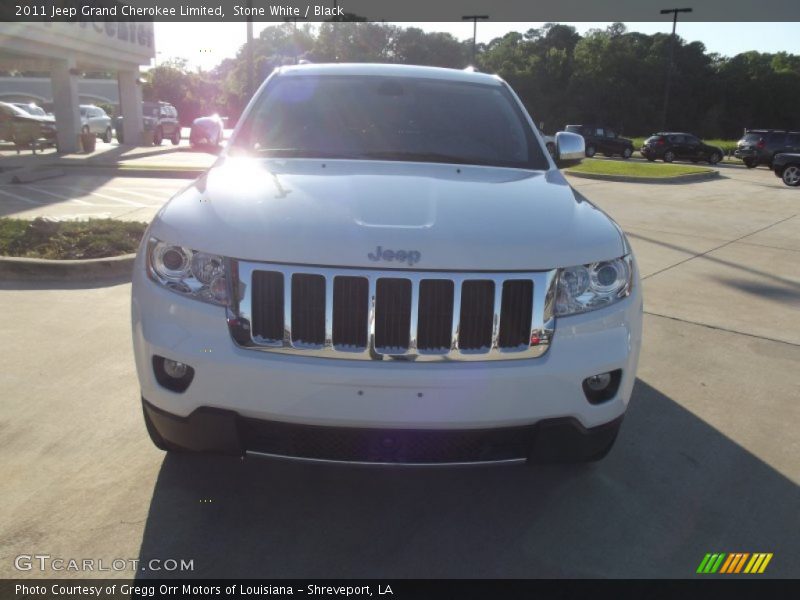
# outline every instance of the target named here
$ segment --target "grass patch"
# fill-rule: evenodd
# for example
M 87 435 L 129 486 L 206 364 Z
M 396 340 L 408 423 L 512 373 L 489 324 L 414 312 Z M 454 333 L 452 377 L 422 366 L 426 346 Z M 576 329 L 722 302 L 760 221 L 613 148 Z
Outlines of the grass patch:
M 141 222 L 128 222 L 109 219 L 92 219 L 84 221 L 54 221 L 38 218 L 32 221 L 20 219 L 0 218 L 0 255 L 19 257 L 51 259 L 85 259 L 111 257 L 132 253 L 136 251 L 147 225 Z
M 709 172 L 713 170 L 708 168 L 681 164 L 647 163 L 617 160 L 585 159 L 579 164 L 566 170 L 568 174 L 574 172 L 590 174 L 651 178 L 664 178 L 679 177 L 685 175 Z

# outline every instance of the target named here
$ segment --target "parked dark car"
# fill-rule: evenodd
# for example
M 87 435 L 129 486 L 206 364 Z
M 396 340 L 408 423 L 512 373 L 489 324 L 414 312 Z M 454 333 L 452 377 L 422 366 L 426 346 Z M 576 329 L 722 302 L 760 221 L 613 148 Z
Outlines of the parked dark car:
M 734 156 L 742 160 L 748 168 L 754 168 L 760 165 L 772 165 L 775 155 L 781 153 L 793 153 L 800 152 L 800 132 L 796 131 L 758 129 L 746 130 L 742 138 L 738 141 Z
M 22 148 L 32 148 L 35 153 L 36 148 L 49 145 L 55 145 L 56 133 L 55 123 L 49 118 L 33 115 L 12 104 L 0 102 L 0 140 L 13 142 L 18 150 Z
M 630 158 L 634 150 L 633 141 L 620 136 L 611 128 L 603 126 L 589 125 L 567 125 L 565 131 L 581 135 L 585 141 L 585 153 L 587 157 L 593 157 L 597 152 L 608 156 L 619 155 L 626 159 Z
M 181 128 L 179 123 L 177 110 L 171 104 L 164 102 L 142 102 L 143 126 L 145 132 L 153 131 L 153 144 L 160 145 L 164 139 L 170 139 L 173 145 L 178 145 L 181 138 Z M 124 143 L 123 126 L 123 119 L 120 115 L 113 121 L 117 139 L 120 144 Z
M 220 146 L 223 140 L 224 132 L 224 123 L 222 118 L 215 114 L 210 116 L 200 117 L 194 120 L 191 129 L 189 138 L 191 146 L 199 146 L 203 145 Z
M 674 132 L 660 132 L 652 135 L 646 139 L 640 151 L 643 157 L 650 161 L 660 159 L 668 163 L 677 160 L 687 160 L 694 162 L 705 161 L 712 165 L 721 161 L 725 152 L 719 147 L 706 144 L 698 137 L 690 133 Z
M 785 185 L 794 187 L 800 186 L 800 153 L 779 153 L 773 158 L 772 168 L 775 174 L 782 179 Z

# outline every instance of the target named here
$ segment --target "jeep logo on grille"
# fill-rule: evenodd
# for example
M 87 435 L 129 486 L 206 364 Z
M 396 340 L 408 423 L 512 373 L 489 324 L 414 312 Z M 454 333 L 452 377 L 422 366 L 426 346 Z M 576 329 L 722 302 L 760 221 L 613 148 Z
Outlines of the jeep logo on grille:
M 412 266 L 421 260 L 421 254 L 419 251 L 411 250 L 395 250 L 385 249 L 381 246 L 377 246 L 375 252 L 368 253 L 368 258 L 372 261 L 377 262 L 381 260 L 390 261 L 407 262 L 409 266 Z

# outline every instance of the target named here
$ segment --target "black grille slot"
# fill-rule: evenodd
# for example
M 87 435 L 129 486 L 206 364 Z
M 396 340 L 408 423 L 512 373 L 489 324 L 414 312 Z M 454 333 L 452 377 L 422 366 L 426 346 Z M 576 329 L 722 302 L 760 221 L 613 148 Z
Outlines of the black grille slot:
M 452 337 L 452 328 L 454 285 L 451 280 L 424 280 L 420 282 L 418 320 L 418 348 L 424 350 L 449 350 Z
M 281 341 L 284 337 L 284 277 L 280 272 L 254 271 L 253 276 L 252 313 L 252 336 L 274 341 Z
M 297 343 L 319 345 L 324 344 L 325 328 L 325 279 L 322 275 L 294 274 L 292 278 L 292 315 L 291 319 L 292 333 L 292 341 Z
M 490 349 L 492 332 L 494 305 L 494 282 L 486 280 L 472 280 L 463 282 L 462 289 L 459 334 L 459 348 L 466 350 Z
M 513 348 L 530 345 L 531 322 L 532 314 L 533 282 L 529 280 L 506 280 L 503 286 L 500 326 L 498 343 L 501 348 Z
M 376 298 L 375 333 L 375 347 L 379 349 L 393 349 L 404 350 L 408 348 L 410 333 L 411 281 L 407 279 L 391 278 L 382 278 L 377 281 Z
M 363 348 L 367 347 L 368 321 L 368 279 L 361 277 L 336 276 L 334 280 L 333 301 L 333 342 L 335 346 L 350 346 Z

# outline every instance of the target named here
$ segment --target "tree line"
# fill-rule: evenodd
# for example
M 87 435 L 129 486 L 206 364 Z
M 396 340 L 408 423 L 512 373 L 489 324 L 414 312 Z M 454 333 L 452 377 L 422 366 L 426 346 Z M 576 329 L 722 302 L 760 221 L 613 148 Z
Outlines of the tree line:
M 499 74 L 515 89 L 533 117 L 549 134 L 571 123 L 595 123 L 608 125 L 627 135 L 645 135 L 660 130 L 671 35 L 628 32 L 623 24 L 618 23 L 581 35 L 572 27 L 554 23 L 520 33 L 515 31 L 476 47 L 476 66 L 479 70 Z M 800 128 L 798 104 L 800 97 L 800 56 L 781 52 L 773 54 L 748 51 L 729 58 L 707 52 L 702 42 L 688 42 L 678 37 L 675 42 L 667 129 L 690 131 L 706 138 L 737 138 L 745 127 Z M 286 23 L 265 28 L 253 41 L 254 85 L 258 86 L 276 67 L 304 60 L 315 62 L 383 62 L 463 68 L 471 63 L 472 41 L 459 41 L 448 33 L 426 32 L 418 28 L 367 22 L 340 21 L 323 23 L 316 27 Z M 191 71 L 184 60 L 172 59 L 148 71 L 143 89 L 146 99 L 168 101 L 176 106 L 185 125 L 196 117 L 215 112 L 236 120 L 249 99 L 246 52 L 243 44 L 235 57 L 226 59 L 210 71 Z

